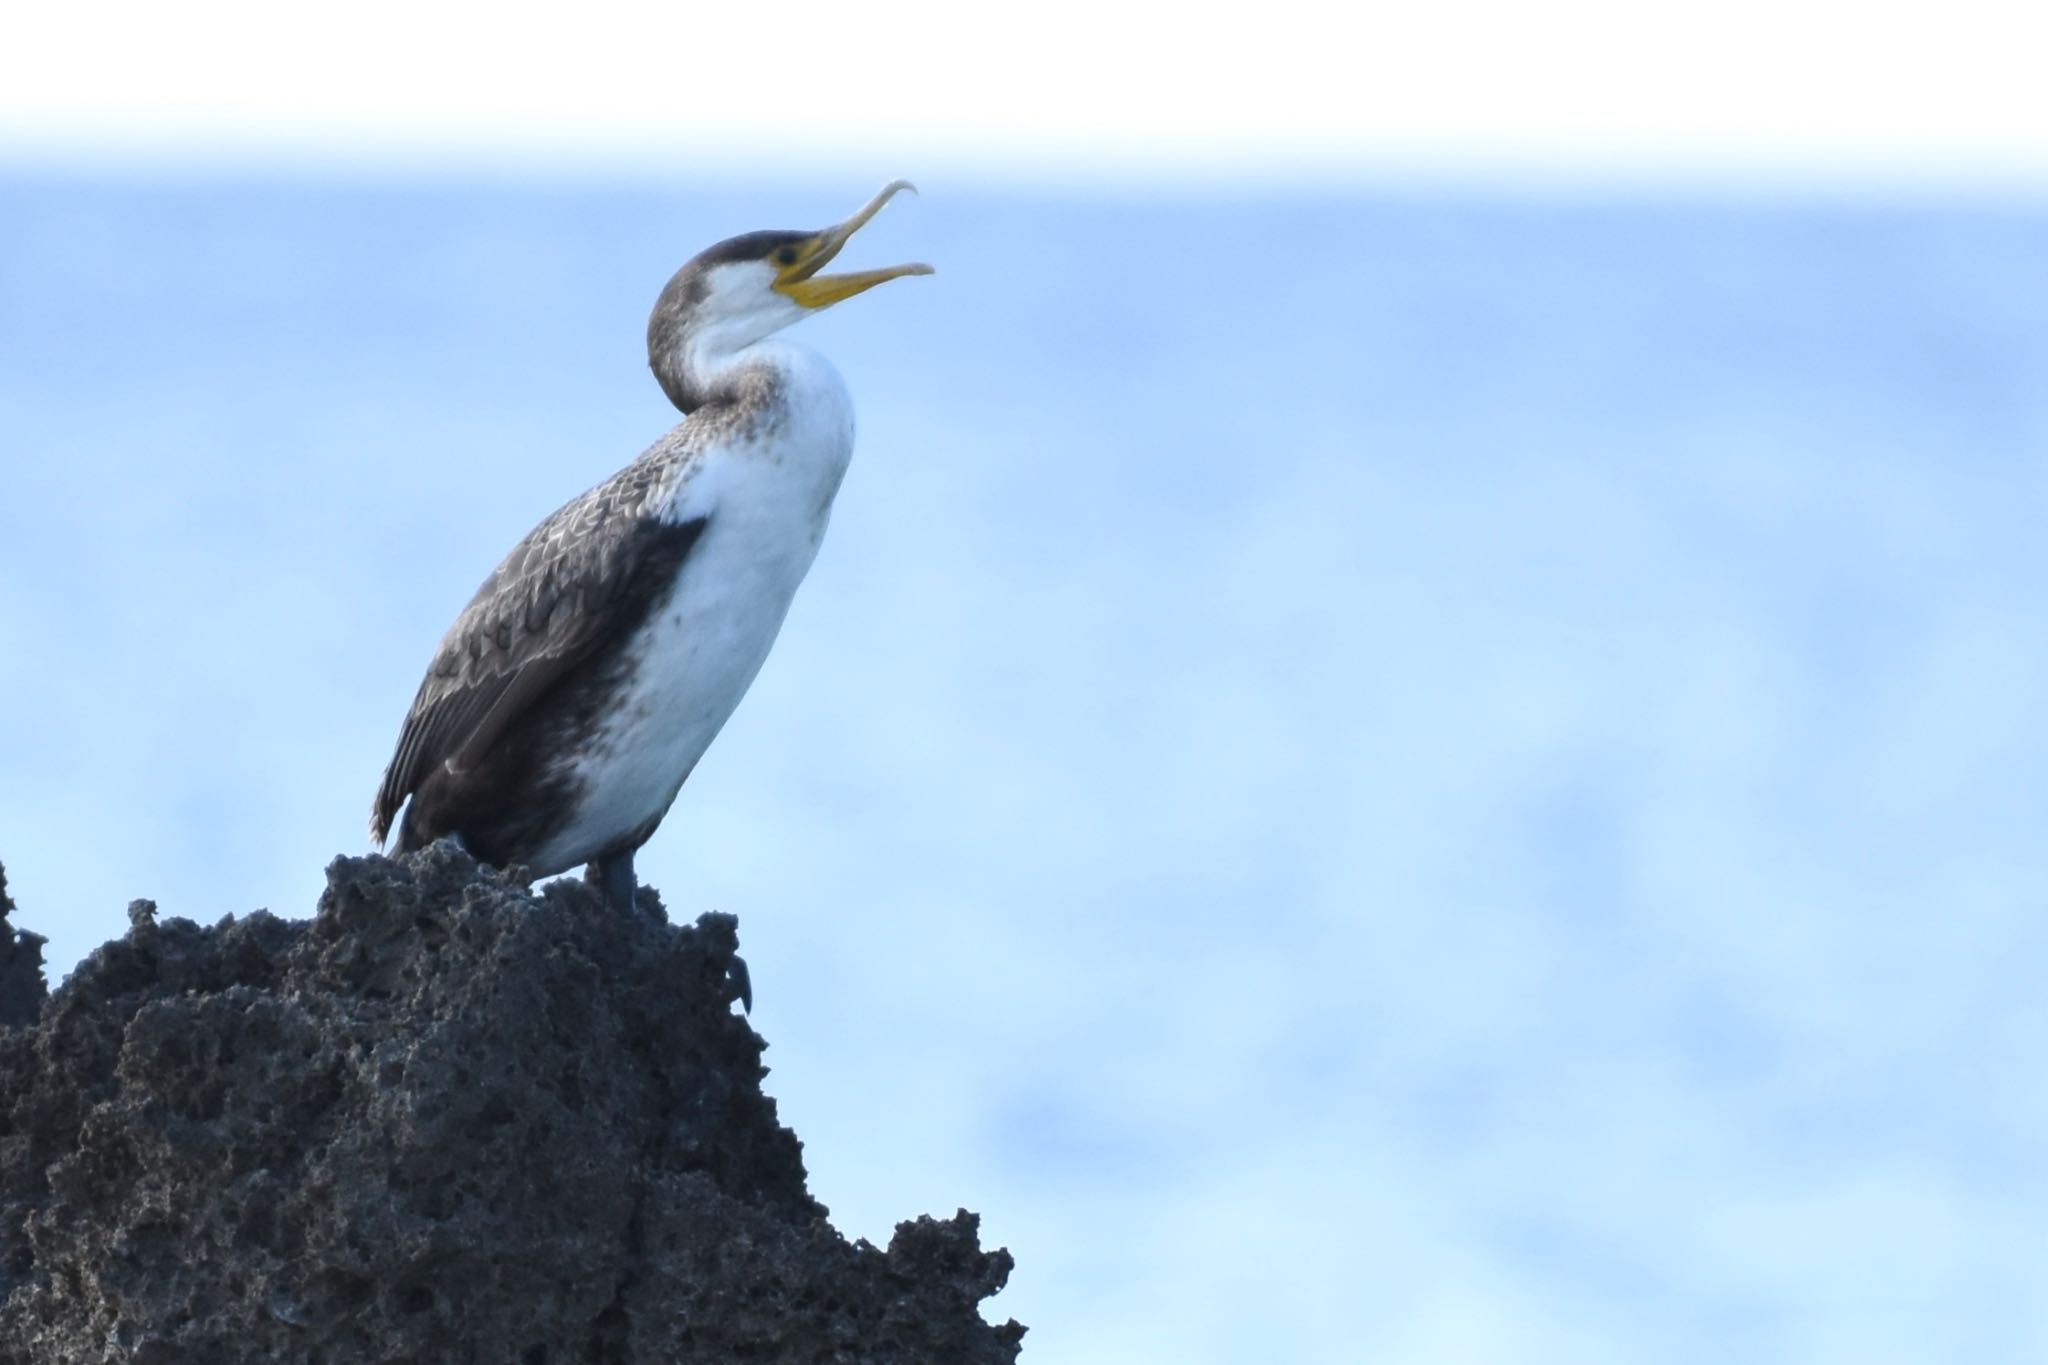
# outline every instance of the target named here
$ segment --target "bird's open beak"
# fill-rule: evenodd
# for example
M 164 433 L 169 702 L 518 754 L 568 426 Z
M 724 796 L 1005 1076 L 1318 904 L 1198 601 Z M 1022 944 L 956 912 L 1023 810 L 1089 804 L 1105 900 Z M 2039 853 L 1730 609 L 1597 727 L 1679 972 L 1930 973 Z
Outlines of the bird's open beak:
M 799 245 L 796 261 L 782 268 L 773 287 L 807 308 L 822 309 L 886 281 L 900 277 L 933 274 L 932 266 L 920 263 L 823 276 L 817 272 L 830 262 L 860 228 L 867 224 L 896 193 L 907 189 L 915 194 L 915 186 L 899 179 L 883 187 L 864 207 L 842 223 L 826 229 Z

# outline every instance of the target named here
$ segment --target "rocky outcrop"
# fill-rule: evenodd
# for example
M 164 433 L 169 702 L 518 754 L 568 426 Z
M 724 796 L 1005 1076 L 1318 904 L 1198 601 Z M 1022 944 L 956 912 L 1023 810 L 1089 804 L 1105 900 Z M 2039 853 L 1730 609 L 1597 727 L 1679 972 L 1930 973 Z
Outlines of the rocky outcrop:
M 44 1001 L 36 944 L 9 931 L 0 952 L 0 1080 L 0 1365 L 475 1362 L 479 1365 L 680 1365 L 684 1362 L 1012 1362 L 1023 1328 L 985 1323 L 977 1305 L 1006 1281 L 1009 1254 L 979 1249 L 974 1215 L 902 1223 L 887 1250 L 842 1239 L 807 1192 L 799 1145 L 760 1090 L 762 1042 L 733 1008 L 734 921 L 716 914 L 677 928 L 644 889 L 637 916 L 613 914 L 583 885 L 559 880 L 537 895 L 444 845 L 409 858 L 338 859 L 312 921 L 255 914 L 205 928 L 133 905 L 129 935 L 100 949 Z
M 0 1026 L 30 1023 L 37 1017 L 46 994 L 42 968 L 41 948 L 45 941 L 41 936 L 14 928 L 8 921 L 15 907 L 8 894 L 4 867 L 0 867 Z

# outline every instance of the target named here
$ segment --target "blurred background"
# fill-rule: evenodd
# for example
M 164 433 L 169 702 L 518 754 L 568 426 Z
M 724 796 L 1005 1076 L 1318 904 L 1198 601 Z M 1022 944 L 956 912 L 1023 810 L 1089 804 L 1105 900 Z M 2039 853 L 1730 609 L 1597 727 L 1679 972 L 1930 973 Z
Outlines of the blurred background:
M 2037 13 L 1976 0 L 1929 13 L 1803 0 L 1676 11 L 1582 0 L 1335 11 L 1291 0 L 1235 15 L 1059 1 L 992 18 L 929 5 L 533 9 L 372 1 L 341 10 L 123 3 L 12 16 L 0 99 L 0 860 L 59 977 L 153 896 L 168 915 L 310 914 L 332 855 L 364 850 L 369 800 L 425 661 L 484 573 L 532 523 L 648 446 L 676 417 L 644 369 L 644 315 L 678 263 L 732 232 L 833 222 L 890 177 L 918 180 L 846 257 L 938 266 L 804 325 L 854 390 L 863 434 L 829 540 L 764 673 L 639 863 L 677 917 L 737 912 L 778 1098 L 839 1228 L 885 1242 L 895 1219 L 968 1205 L 1020 1264 L 990 1312 L 1029 1323 L 1024 1359 L 1075 1362 L 2036 1362 L 2048 1358 L 2048 784 L 2048 537 L 2048 124 Z

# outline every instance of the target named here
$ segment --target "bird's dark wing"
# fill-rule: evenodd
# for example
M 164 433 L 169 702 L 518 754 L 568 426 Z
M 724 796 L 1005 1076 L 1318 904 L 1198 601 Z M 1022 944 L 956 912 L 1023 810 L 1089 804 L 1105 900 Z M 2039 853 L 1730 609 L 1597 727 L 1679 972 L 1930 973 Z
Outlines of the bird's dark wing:
M 644 515 L 653 471 L 633 467 L 568 504 L 535 528 L 491 574 L 449 631 L 419 688 L 373 806 L 371 834 L 381 844 L 403 802 L 444 763 L 459 771 L 479 761 L 512 725 L 607 642 L 632 629 L 669 588 L 709 519 L 669 522 Z

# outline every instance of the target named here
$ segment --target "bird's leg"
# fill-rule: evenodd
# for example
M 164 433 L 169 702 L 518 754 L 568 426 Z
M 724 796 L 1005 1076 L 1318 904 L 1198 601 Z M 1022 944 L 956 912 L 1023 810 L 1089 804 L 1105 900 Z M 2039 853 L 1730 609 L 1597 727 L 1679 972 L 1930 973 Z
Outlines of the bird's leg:
M 637 885 L 633 864 L 634 852 L 629 850 L 600 857 L 586 867 L 586 881 L 600 890 L 609 906 L 623 913 L 633 912 Z
M 585 882 L 598 889 L 610 908 L 623 913 L 635 912 L 636 879 L 633 867 L 633 850 L 598 857 L 586 866 Z M 752 997 L 750 974 L 744 960 L 734 955 L 728 969 L 728 977 L 745 1012 L 751 1013 Z

